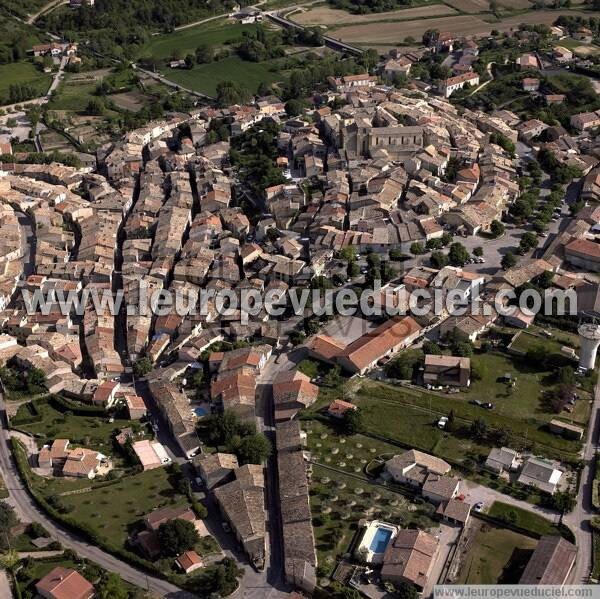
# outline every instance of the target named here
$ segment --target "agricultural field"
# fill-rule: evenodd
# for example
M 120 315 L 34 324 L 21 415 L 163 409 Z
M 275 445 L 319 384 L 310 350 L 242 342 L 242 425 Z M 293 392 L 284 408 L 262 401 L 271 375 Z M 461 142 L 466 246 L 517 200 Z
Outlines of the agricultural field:
M 275 69 L 275 73 L 271 70 L 277 61 L 253 62 L 244 61 L 234 55 L 217 62 L 195 66 L 191 70 L 163 68 L 162 75 L 185 88 L 212 96 L 216 96 L 216 88 L 218 83 L 225 80 L 235 81 L 241 84 L 255 94 L 261 82 L 269 84 L 281 80 L 281 76 Z
M 142 108 L 149 100 L 148 96 L 137 90 L 131 90 L 131 91 L 113 94 L 110 95 L 110 99 L 119 109 L 134 112 L 136 112 Z
M 537 543 L 533 538 L 483 522 L 472 520 L 470 535 L 474 536 L 469 540 L 468 551 L 461 566 L 457 584 L 516 584 Z
M 47 92 L 51 82 L 52 75 L 41 72 L 32 62 L 25 61 L 0 65 L 0 102 L 5 104 L 8 103 L 8 95 L 10 86 L 15 84 L 32 86 L 38 92 L 35 96 L 41 96 Z
M 290 20 L 306 25 L 316 25 L 335 26 L 348 24 L 367 23 L 378 21 L 392 21 L 407 20 L 419 18 L 427 18 L 435 16 L 456 14 L 456 10 L 445 4 L 429 4 L 429 5 L 384 12 L 356 15 L 344 10 L 336 9 L 323 5 L 318 5 L 302 12 L 295 12 L 289 15 Z
M 447 0 L 445 3 L 462 13 L 475 14 L 489 11 L 489 4 L 488 0 Z
M 164 35 L 156 36 L 144 46 L 140 52 L 140 56 L 150 56 L 156 59 L 163 60 L 170 59 L 175 51 L 184 56 L 190 53 L 194 53 L 197 47 L 202 44 L 214 47 L 224 46 L 240 40 L 244 32 L 256 32 L 257 25 L 250 25 L 234 24 L 225 18 Z
M 546 11 L 542 10 L 500 19 L 487 21 L 480 17 L 469 15 L 452 16 L 437 18 L 413 20 L 396 23 L 390 22 L 343 26 L 336 29 L 334 36 L 346 42 L 376 47 L 398 44 L 408 36 L 419 40 L 427 29 L 437 29 L 465 36 L 489 35 L 492 30 L 505 31 L 518 28 L 519 24 L 544 24 L 551 25 L 556 19 L 558 15 L 555 11 Z M 559 13 L 574 16 L 584 16 L 584 13 L 570 10 Z

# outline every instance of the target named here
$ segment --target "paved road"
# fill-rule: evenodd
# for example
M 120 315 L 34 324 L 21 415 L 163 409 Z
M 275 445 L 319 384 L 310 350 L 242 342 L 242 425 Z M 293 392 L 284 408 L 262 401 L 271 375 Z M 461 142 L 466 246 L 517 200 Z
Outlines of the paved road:
M 580 479 L 580 485 L 577 495 L 577 502 L 574 510 L 564 517 L 564 521 L 575 533 L 577 545 L 579 549 L 577 561 L 572 576 L 572 583 L 577 584 L 587 583 L 592 569 L 592 535 L 590 521 L 595 512 L 592 505 L 592 489 L 595 472 L 595 455 L 598 450 L 598 441 L 600 430 L 600 382 L 596 387 L 583 454 L 583 461 L 584 465 Z
M 126 581 L 143 589 L 147 589 L 163 597 L 186 599 L 193 599 L 195 596 L 182 590 L 168 582 L 145 574 L 113 556 L 90 544 L 78 535 L 53 522 L 39 507 L 22 484 L 10 449 L 9 433 L 6 427 L 4 399 L 0 396 L 0 414 L 2 418 L 2 427 L 0 431 L 0 466 L 9 494 L 9 503 L 13 506 L 22 522 L 38 522 L 43 525 L 53 538 L 60 541 L 64 547 L 71 549 L 81 556 L 91 560 L 106 570 L 117 573 Z
M 39 17 L 46 13 L 50 12 L 59 6 L 69 4 L 69 0 L 52 0 L 42 7 L 40 10 L 29 17 L 26 22 L 30 25 L 34 23 Z

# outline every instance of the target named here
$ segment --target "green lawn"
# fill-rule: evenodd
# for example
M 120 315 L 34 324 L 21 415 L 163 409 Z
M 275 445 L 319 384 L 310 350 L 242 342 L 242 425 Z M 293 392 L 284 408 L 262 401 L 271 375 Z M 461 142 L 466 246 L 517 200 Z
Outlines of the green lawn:
M 94 92 L 98 86 L 98 82 L 76 82 L 72 81 L 72 75 L 67 75 L 64 81 L 60 83 L 59 87 L 55 92 L 48 105 L 49 110 L 58 110 L 79 112 L 85 110 L 90 100 L 95 97 Z
M 229 80 L 237 82 L 254 94 L 257 90 L 260 83 L 264 82 L 269 84 L 283 79 L 280 73 L 269 71 L 276 61 L 268 61 L 259 63 L 244 61 L 236 56 L 231 56 L 220 61 L 196 66 L 192 70 L 180 69 L 171 69 L 167 66 L 162 69 L 162 74 L 170 80 L 192 90 L 215 96 L 217 84 L 222 81 Z
M 86 493 L 63 496 L 62 501 L 70 509 L 69 516 L 87 525 L 109 544 L 122 547 L 131 528 L 146 514 L 154 509 L 168 505 L 186 503 L 187 499 L 177 493 L 171 484 L 169 473 L 163 467 L 123 478 L 120 483 L 94 489 Z
M 80 416 L 60 410 L 57 404 L 51 405 L 47 399 L 34 401 L 35 406 L 41 417 L 41 421 L 28 424 L 21 424 L 19 419 L 28 417 L 30 413 L 25 404 L 19 407 L 17 414 L 11 421 L 11 425 L 34 435 L 40 447 L 47 442 L 56 438 L 65 438 L 70 440 L 73 445 L 82 445 L 109 455 L 113 453 L 113 443 L 112 436 L 113 432 L 124 427 L 129 427 L 132 423 L 128 420 L 116 420 L 112 423 L 108 422 L 108 417 L 90 416 Z
M 481 376 L 481 380 L 473 380 L 469 389 L 454 397 L 458 398 L 475 399 L 485 402 L 489 401 L 495 404 L 494 413 L 514 419 L 533 426 L 542 426 L 558 415 L 549 410 L 543 394 L 556 386 L 552 371 L 542 371 L 524 359 L 494 352 L 471 356 L 472 364 Z M 562 417 L 580 424 L 586 424 L 589 416 L 589 394 L 579 392 L 583 399 L 577 403 L 574 412 L 570 414 L 563 412 Z M 532 335 L 527 334 L 518 338 L 524 338 L 520 345 L 525 350 L 539 344 L 537 337 L 531 342 Z M 497 378 L 505 373 L 510 373 L 516 382 L 516 386 L 512 388 Z M 555 348 L 559 351 L 562 344 L 550 340 L 540 341 L 546 346 L 550 344 L 549 350 Z
M 180 51 L 183 56 L 190 53 L 194 53 L 197 47 L 202 44 L 215 47 L 226 45 L 231 42 L 235 42 L 241 39 L 243 32 L 256 32 L 257 25 L 244 25 L 236 23 L 232 23 L 225 19 L 220 19 L 211 22 L 168 34 L 153 37 L 140 51 L 140 56 L 151 56 L 157 59 L 169 59 L 175 50 Z
M 495 501 L 490 508 L 488 512 L 490 516 L 503 520 L 509 521 L 519 527 L 540 535 L 555 534 L 559 534 L 558 529 L 548 520 L 542 516 L 515 506 L 501 502 Z
M 518 583 L 519 576 L 536 545 L 536 541 L 531 538 L 506 529 L 482 523 L 476 533 L 470 549 L 462 565 L 457 584 L 514 584 Z
M 37 92 L 36 96 L 40 96 L 47 92 L 50 85 L 52 76 L 41 72 L 30 62 L 26 61 L 0 65 L 0 100 L 4 103 L 8 103 L 8 95 L 10 86 L 14 84 L 29 85 L 35 88 Z

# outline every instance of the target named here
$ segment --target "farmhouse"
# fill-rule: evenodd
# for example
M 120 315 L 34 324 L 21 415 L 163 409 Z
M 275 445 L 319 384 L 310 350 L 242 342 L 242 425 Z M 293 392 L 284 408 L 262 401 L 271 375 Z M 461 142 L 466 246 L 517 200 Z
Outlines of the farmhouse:
M 465 357 L 459 357 L 442 355 L 428 354 L 425 357 L 424 372 L 423 376 L 424 384 L 439 385 L 446 385 L 464 387 L 470 386 L 470 359 Z
M 442 95 L 447 98 L 451 96 L 455 91 L 461 89 L 466 85 L 473 85 L 475 86 L 479 84 L 479 75 L 475 72 L 469 72 L 449 78 L 442 81 L 439 87 L 439 90 Z

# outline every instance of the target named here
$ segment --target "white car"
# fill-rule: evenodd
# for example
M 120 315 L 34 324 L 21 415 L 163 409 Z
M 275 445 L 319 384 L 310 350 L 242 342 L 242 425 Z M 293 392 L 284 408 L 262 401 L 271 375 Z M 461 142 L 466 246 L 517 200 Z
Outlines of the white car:
M 481 512 L 482 511 L 484 507 L 484 503 L 480 501 L 475 504 L 473 509 L 477 512 Z
M 439 419 L 437 424 L 438 428 L 444 430 L 446 426 L 448 421 L 448 417 L 444 416 Z

